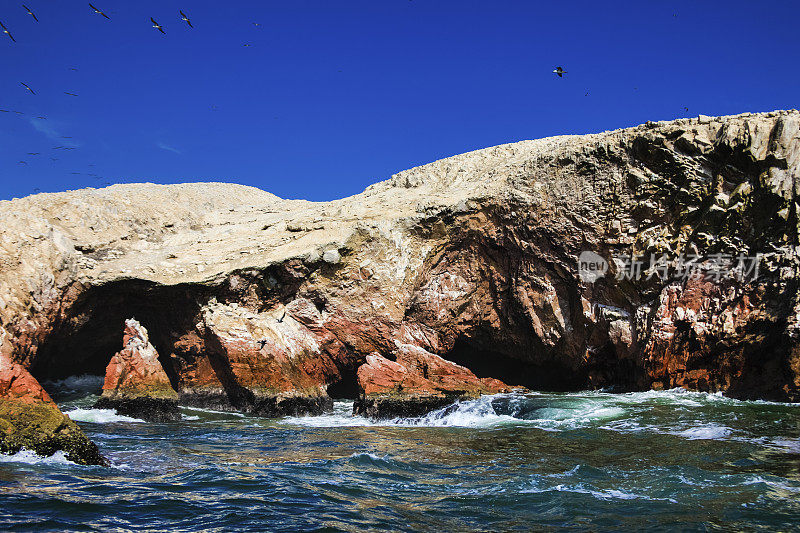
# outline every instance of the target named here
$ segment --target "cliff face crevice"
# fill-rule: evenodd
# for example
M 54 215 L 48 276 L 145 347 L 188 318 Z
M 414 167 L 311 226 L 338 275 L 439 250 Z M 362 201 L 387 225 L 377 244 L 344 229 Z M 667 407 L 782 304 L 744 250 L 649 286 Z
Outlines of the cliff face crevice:
M 460 155 L 400 173 L 354 197 L 323 203 L 281 199 L 253 188 L 222 184 L 132 185 L 36 196 L 0 204 L 0 212 L 8 223 L 0 232 L 0 352 L 41 378 L 102 372 L 118 348 L 124 321 L 135 316 L 146 329 L 180 402 L 243 410 L 268 415 L 326 409 L 332 397 L 362 396 L 365 412 L 386 413 L 369 395 L 401 401 L 406 381 L 432 390 L 414 408 L 436 405 L 456 392 L 475 394 L 515 385 L 551 391 L 602 387 L 617 390 L 681 387 L 785 401 L 800 401 L 797 178 L 800 166 L 800 115 L 795 110 L 728 117 L 686 119 L 597 134 L 526 141 Z M 578 268 L 585 251 L 606 265 L 602 274 L 587 280 Z M 447 379 L 425 377 L 433 364 Z

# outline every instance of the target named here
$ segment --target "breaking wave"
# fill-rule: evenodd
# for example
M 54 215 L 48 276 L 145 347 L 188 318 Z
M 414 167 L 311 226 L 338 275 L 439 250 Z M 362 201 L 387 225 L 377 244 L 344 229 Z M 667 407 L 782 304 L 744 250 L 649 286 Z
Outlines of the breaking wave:
M 64 413 L 74 421 L 79 422 L 102 423 L 118 423 L 122 422 L 129 423 L 142 423 L 146 421 L 139 419 L 118 414 L 114 409 L 88 409 L 78 408 Z
M 22 463 L 32 465 L 75 465 L 77 464 L 67 459 L 64 451 L 59 451 L 48 457 L 41 456 L 30 450 L 23 449 L 14 454 L 0 454 L 0 463 Z
M 645 432 L 675 436 L 689 440 L 748 440 L 741 432 L 733 430 L 727 423 L 734 420 L 708 420 L 709 411 L 722 407 L 734 410 L 773 405 L 769 402 L 736 400 L 724 397 L 721 393 L 704 393 L 673 389 L 664 391 L 651 391 L 619 394 L 597 391 L 578 393 L 520 393 L 488 395 L 477 399 L 460 401 L 420 417 L 377 420 L 352 415 L 353 402 L 335 402 L 333 413 L 316 416 L 287 417 L 281 420 L 282 424 L 310 427 L 348 427 L 371 426 L 479 428 L 493 429 L 512 426 L 527 427 L 548 431 L 563 431 L 585 428 L 590 428 L 620 433 Z M 655 412 L 673 414 L 673 422 L 668 425 L 648 423 Z M 787 404 L 773 404 L 782 407 Z

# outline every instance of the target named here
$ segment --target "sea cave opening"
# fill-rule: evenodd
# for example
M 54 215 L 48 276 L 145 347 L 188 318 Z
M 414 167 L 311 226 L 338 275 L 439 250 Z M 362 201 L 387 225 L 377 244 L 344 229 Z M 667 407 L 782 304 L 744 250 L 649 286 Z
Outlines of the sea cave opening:
M 82 376 L 104 376 L 106 367 L 113 355 L 122 349 L 123 333 L 126 319 L 135 318 L 148 330 L 150 341 L 158 351 L 163 367 L 174 384 L 175 377 L 168 359 L 176 332 L 185 331 L 187 326 L 196 316 L 199 309 L 199 302 L 203 297 L 195 286 L 163 286 L 140 280 L 123 280 L 105 285 L 90 288 L 78 297 L 75 301 L 54 324 L 52 330 L 38 347 L 30 371 L 40 383 L 51 383 Z
M 560 392 L 577 391 L 586 388 L 586 376 L 552 357 L 541 357 L 544 351 L 532 346 L 522 346 L 518 344 L 499 342 L 491 336 L 479 336 L 469 337 L 461 337 L 457 339 L 452 349 L 442 357 L 467 368 L 480 378 L 497 378 L 509 385 L 522 386 L 532 390 Z

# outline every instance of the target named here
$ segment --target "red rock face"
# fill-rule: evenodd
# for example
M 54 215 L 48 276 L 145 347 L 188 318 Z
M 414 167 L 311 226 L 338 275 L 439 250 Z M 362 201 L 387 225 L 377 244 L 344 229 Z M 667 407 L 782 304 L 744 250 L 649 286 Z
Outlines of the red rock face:
M 410 345 L 400 345 L 395 353 L 396 360 L 392 361 L 376 353 L 367 356 L 366 363 L 360 366 L 357 373 L 359 387 L 362 395 L 367 397 L 388 396 L 397 398 L 419 396 L 438 396 L 453 395 L 474 397 L 509 390 L 508 386 L 496 379 L 480 379 L 468 369 L 441 358 L 418 347 Z
M 178 395 L 172 388 L 169 380 L 158 358 L 158 353 L 149 340 L 147 330 L 134 319 L 126 320 L 123 338 L 123 349 L 113 356 L 107 367 L 102 397 L 108 399 L 126 399 L 143 397 L 156 399 L 177 400 Z
M 793 361 L 790 351 L 788 361 L 781 361 L 776 355 L 787 349 L 787 340 L 775 334 L 781 330 L 775 315 L 764 310 L 763 294 L 756 290 L 744 291 L 735 285 L 723 284 L 700 276 L 689 279 L 685 284 L 669 286 L 662 291 L 652 315 L 648 330 L 650 334 L 641 355 L 646 373 L 645 382 L 656 389 L 677 387 L 705 391 L 723 390 L 747 398 L 766 398 L 778 400 L 792 398 L 796 389 L 790 384 L 768 394 L 748 392 L 762 388 L 765 383 L 785 381 L 785 374 L 792 374 L 791 365 Z
M 30 373 L 22 366 L 13 362 L 6 356 L 0 354 L 0 397 L 4 400 L 13 400 L 29 404 L 38 403 L 43 403 L 57 408 L 55 404 L 47 393 Z

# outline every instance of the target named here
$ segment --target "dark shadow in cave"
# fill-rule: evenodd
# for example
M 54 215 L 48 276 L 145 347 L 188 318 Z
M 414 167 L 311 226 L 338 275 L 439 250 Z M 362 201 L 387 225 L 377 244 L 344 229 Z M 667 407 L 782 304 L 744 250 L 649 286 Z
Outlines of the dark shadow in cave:
M 587 384 L 587 376 L 555 360 L 538 361 L 533 357 L 526 357 L 531 349 L 494 343 L 489 339 L 468 339 L 463 337 L 458 339 L 451 350 L 442 357 L 469 369 L 480 378 L 497 378 L 509 385 L 517 385 L 526 387 L 532 390 L 551 391 L 575 391 L 585 389 Z
M 332 399 L 351 400 L 357 399 L 359 395 L 359 390 L 357 380 L 357 365 L 351 368 L 340 368 L 340 373 L 341 377 L 338 381 L 331 384 L 327 387 L 327 393 Z
M 124 323 L 126 319 L 135 318 L 147 329 L 152 344 L 156 347 L 165 370 L 175 386 L 175 374 L 168 359 L 176 335 L 191 329 L 203 301 L 207 301 L 209 288 L 201 285 L 187 285 L 165 286 L 141 280 L 124 280 L 88 289 L 64 313 L 54 326 L 52 331 L 38 349 L 31 371 L 38 380 L 55 380 L 82 374 L 102 376 L 111 357 L 122 348 Z

